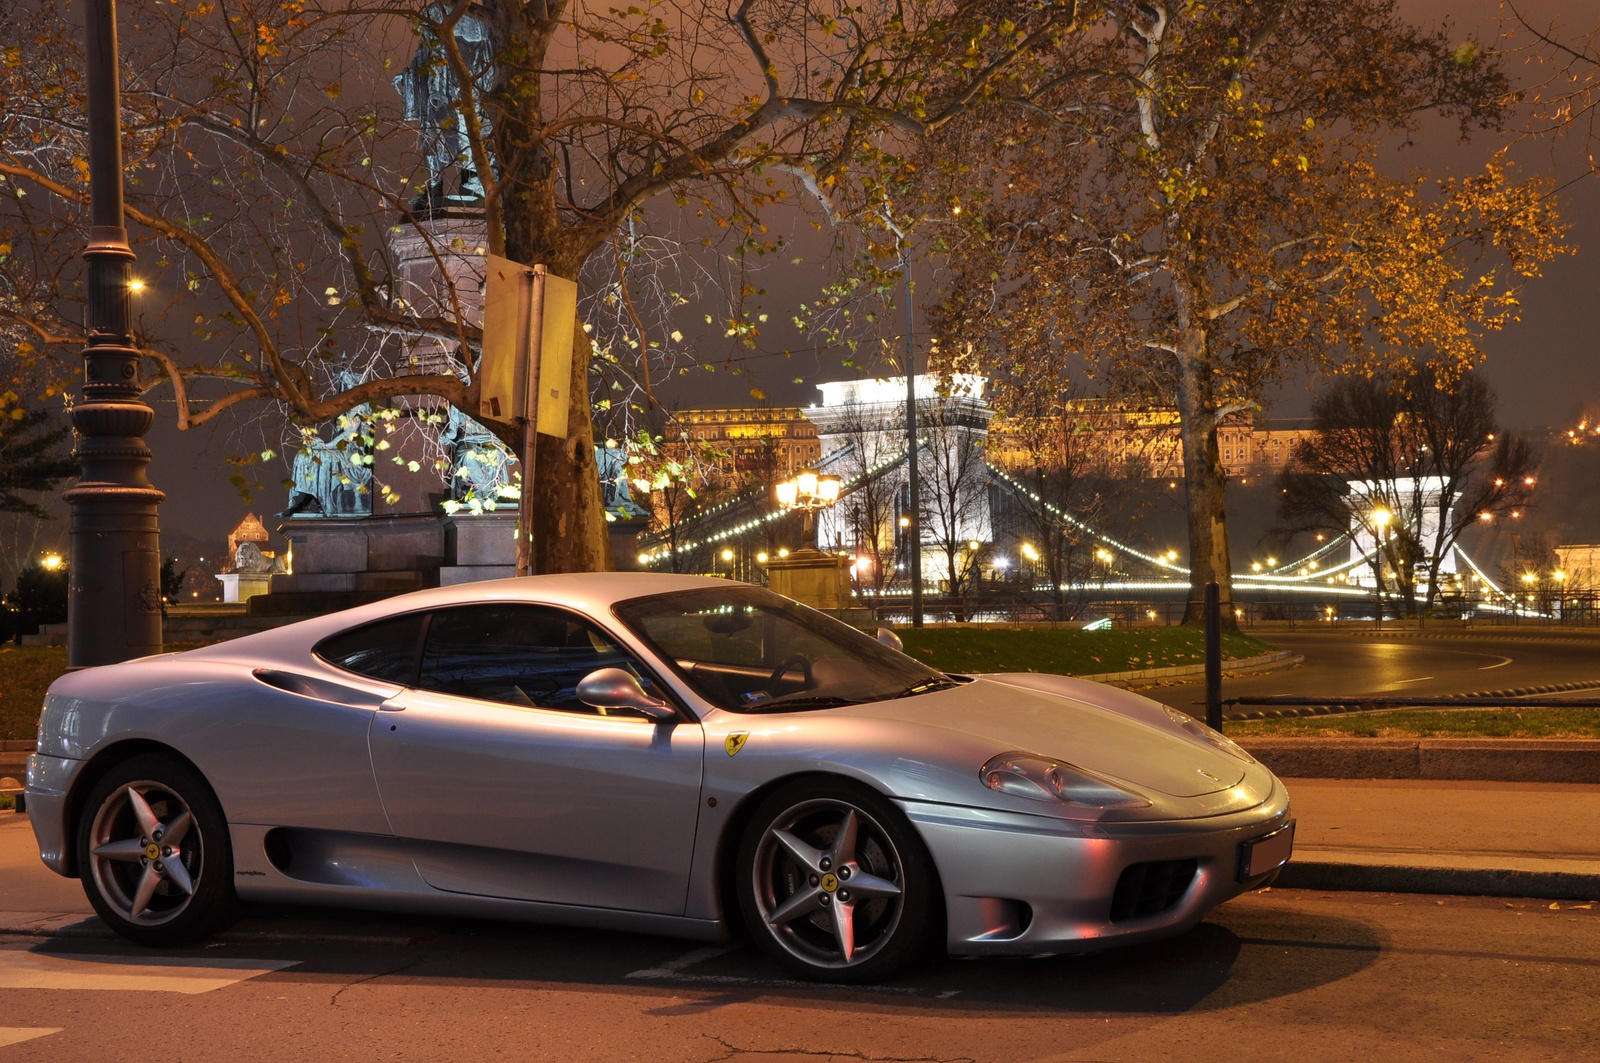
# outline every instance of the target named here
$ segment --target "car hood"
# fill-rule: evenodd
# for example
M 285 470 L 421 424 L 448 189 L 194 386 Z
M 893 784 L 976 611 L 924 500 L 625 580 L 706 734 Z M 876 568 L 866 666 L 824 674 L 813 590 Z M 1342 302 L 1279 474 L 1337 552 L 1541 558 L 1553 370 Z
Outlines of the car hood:
M 852 707 L 848 714 L 870 719 L 895 721 L 958 732 L 993 747 L 993 754 L 1019 750 L 1061 760 L 1172 797 L 1197 797 L 1234 787 L 1245 778 L 1247 764 L 1223 751 L 1189 738 L 1180 730 L 1138 720 L 1083 699 L 1027 689 L 981 678 L 948 690 Z

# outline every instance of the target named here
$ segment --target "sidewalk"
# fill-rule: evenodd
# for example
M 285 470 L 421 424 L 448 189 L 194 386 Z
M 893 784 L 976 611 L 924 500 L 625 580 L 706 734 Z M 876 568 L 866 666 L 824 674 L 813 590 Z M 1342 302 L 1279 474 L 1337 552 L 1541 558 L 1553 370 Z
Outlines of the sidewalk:
M 1287 779 L 1297 827 L 1294 857 L 1277 883 L 1283 887 L 1528 897 L 1578 901 L 1600 901 L 1600 785 L 1408 779 Z

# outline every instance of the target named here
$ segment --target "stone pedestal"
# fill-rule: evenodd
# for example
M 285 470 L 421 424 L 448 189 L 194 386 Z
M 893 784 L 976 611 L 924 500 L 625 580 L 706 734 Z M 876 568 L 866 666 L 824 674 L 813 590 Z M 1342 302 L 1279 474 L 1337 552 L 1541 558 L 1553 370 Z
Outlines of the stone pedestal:
M 440 585 L 445 586 L 491 579 L 509 578 L 515 575 L 515 530 L 517 517 L 515 506 L 480 514 L 459 513 L 442 518 L 445 540 L 445 563 L 439 572 Z
M 270 589 L 271 573 L 234 573 L 218 574 L 215 578 L 222 583 L 223 603 L 243 603 L 256 596 L 268 593 Z
M 398 593 L 438 585 L 438 572 L 445 559 L 444 530 L 438 518 L 428 515 L 351 518 L 298 517 L 287 520 L 279 529 L 289 542 L 291 572 L 271 577 L 271 593 L 336 593 L 367 592 Z
M 817 609 L 836 614 L 857 609 L 851 597 L 848 558 L 808 548 L 793 552 L 788 557 L 771 557 L 765 564 L 770 590 Z

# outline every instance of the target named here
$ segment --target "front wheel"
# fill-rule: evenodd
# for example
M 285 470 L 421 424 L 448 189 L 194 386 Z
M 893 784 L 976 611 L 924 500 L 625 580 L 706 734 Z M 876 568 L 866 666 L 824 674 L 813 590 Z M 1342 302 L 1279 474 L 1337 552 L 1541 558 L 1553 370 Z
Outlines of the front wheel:
M 753 938 L 772 958 L 796 974 L 816 980 L 861 983 L 880 980 L 914 959 L 926 941 L 934 906 L 934 872 L 925 848 L 903 815 L 878 793 L 849 780 L 801 780 L 780 789 L 759 805 L 742 839 L 738 857 L 738 887 L 741 912 Z
M 233 887 L 231 847 L 223 814 L 213 794 L 195 772 L 173 757 L 153 754 L 132 758 L 109 771 L 91 790 L 77 832 L 77 862 L 87 897 L 103 921 L 119 934 L 140 944 L 160 946 L 181 944 L 221 928 L 238 915 L 239 903 Z

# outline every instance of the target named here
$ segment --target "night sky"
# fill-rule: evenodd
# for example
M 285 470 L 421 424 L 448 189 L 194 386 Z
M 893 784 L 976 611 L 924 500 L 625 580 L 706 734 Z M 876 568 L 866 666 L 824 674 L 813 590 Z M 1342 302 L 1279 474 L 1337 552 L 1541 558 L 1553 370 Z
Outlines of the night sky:
M 1546 173 L 1561 183 L 1575 180 L 1559 197 L 1577 254 L 1555 260 L 1545 277 L 1530 283 L 1523 294 L 1523 323 L 1487 340 L 1485 372 L 1499 391 L 1504 419 L 1515 428 L 1565 427 L 1600 400 L 1600 360 L 1595 357 L 1600 328 L 1600 301 L 1592 291 L 1600 268 L 1600 182 L 1588 177 L 1587 145 L 1576 138 L 1520 144 L 1512 155 L 1525 172 Z M 226 479 L 231 469 L 223 458 L 278 435 L 276 423 L 234 422 L 180 435 L 171 425 L 171 406 L 157 401 L 158 424 L 149 437 L 156 456 L 150 470 L 152 480 L 168 494 L 160 518 L 167 533 L 219 540 L 249 509 L 265 515 L 282 507 L 281 467 L 262 471 L 269 488 L 248 506 Z M 667 397 L 682 405 L 747 404 L 751 387 L 760 387 L 773 402 L 803 404 L 814 400 L 813 382 L 841 375 L 837 361 L 802 352 L 785 359 L 774 352 L 810 346 L 809 341 L 777 326 L 763 339 L 766 346 L 744 362 L 746 375 L 695 373 L 692 392 Z M 1486 136 L 1462 146 L 1442 123 L 1425 127 L 1410 145 L 1396 145 L 1388 160 L 1396 174 L 1423 168 L 1440 174 L 1475 171 L 1505 138 Z M 1416 20 L 1431 23 L 1450 16 L 1463 37 L 1470 32 L 1491 43 L 1500 33 L 1501 8 L 1497 0 L 1402 0 L 1402 7 Z M 1534 22 L 1556 21 L 1570 33 L 1594 25 L 1596 5 L 1576 0 L 1518 0 Z M 800 301 L 813 297 L 826 275 L 817 256 L 777 277 L 766 276 L 765 287 Z M 1272 397 L 1268 417 L 1303 414 L 1309 401 L 1305 381 L 1293 381 Z M 793 229 L 800 253 L 820 249 L 820 242 L 797 220 Z M 775 297 L 766 305 L 775 323 L 789 319 L 791 303 Z M 1537 81 L 1545 72 L 1524 69 L 1514 58 L 1513 74 Z

